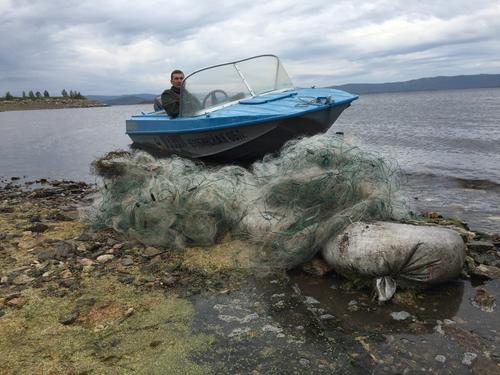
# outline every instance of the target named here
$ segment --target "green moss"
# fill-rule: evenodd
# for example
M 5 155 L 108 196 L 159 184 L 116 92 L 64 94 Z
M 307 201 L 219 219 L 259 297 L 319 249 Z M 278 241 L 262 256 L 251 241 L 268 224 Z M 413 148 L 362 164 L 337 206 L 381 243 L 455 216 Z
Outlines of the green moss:
M 211 336 L 193 333 L 189 325 L 194 310 L 188 301 L 175 297 L 168 297 L 156 292 L 143 293 L 130 286 L 121 285 L 112 277 L 84 281 L 78 293 L 64 298 L 46 297 L 38 290 L 31 289 L 23 291 L 23 295 L 29 302 L 20 310 L 11 309 L 0 321 L 0 373 L 87 374 L 129 373 L 138 374 L 209 374 L 211 369 L 193 363 L 190 358 L 197 352 L 205 350 L 212 342 Z M 58 320 L 76 310 L 80 312 L 77 321 L 70 325 L 62 325 Z

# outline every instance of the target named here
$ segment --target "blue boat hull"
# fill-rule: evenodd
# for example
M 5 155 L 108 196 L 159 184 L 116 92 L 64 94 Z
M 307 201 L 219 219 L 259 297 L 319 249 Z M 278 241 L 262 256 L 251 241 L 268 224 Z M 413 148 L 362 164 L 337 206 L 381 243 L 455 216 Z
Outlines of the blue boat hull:
M 266 154 L 278 151 L 285 142 L 300 136 L 309 136 L 327 131 L 346 108 L 350 106 L 350 101 L 341 104 L 326 106 L 310 111 L 306 111 L 296 116 L 284 117 L 234 126 L 225 127 L 220 129 L 173 133 L 161 132 L 151 132 L 145 133 L 127 132 L 133 141 L 133 147 L 143 149 L 157 156 L 166 156 L 174 154 L 185 157 L 217 162 L 230 163 L 250 162 L 258 159 Z

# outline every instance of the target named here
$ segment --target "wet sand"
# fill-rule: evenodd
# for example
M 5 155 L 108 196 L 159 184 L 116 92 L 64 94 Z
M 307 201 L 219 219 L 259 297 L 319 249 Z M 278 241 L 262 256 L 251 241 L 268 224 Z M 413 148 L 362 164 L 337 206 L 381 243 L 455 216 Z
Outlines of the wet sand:
M 500 323 L 496 303 L 500 297 L 499 264 L 499 238 L 459 229 L 468 242 L 468 259 L 463 278 L 422 291 L 398 291 L 392 301 L 382 304 L 377 302 L 368 288 L 337 276 L 318 260 L 291 271 L 259 276 L 250 268 L 251 252 L 244 242 L 228 239 L 212 248 L 190 248 L 175 251 L 131 241 L 110 229 L 93 232 L 79 221 L 77 208 L 89 202 L 95 187 L 80 182 L 39 180 L 35 182 L 5 181 L 0 191 L 0 341 L 0 373 L 134 373 L 205 374 L 212 373 L 295 374 L 436 373 L 465 374 L 469 373 L 494 374 L 500 372 Z M 454 224 L 436 214 L 429 214 L 427 219 L 445 225 Z

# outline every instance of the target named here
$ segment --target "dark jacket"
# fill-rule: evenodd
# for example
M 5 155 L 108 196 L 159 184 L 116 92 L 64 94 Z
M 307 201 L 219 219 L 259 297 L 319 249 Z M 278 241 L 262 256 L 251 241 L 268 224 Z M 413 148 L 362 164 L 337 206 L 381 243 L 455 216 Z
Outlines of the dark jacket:
M 161 96 L 161 103 L 163 107 L 168 115 L 175 118 L 179 115 L 180 105 L 180 88 L 172 86 L 171 88 L 164 91 Z

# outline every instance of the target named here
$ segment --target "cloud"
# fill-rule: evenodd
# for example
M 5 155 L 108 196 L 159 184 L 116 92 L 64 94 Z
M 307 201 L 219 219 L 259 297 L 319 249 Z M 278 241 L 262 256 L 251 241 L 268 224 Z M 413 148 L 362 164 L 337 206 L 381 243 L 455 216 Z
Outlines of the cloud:
M 73 89 L 90 94 L 106 94 L 161 91 L 168 83 L 168 76 L 171 69 L 180 68 L 187 73 L 205 66 L 264 53 L 278 54 L 297 85 L 327 85 L 354 82 L 379 82 L 410 79 L 428 76 L 500 72 L 500 4 L 496 1 L 455 1 L 448 3 L 429 1 L 316 1 L 312 4 L 296 0 L 213 1 L 205 3 L 188 0 L 136 2 L 130 1 L 48 1 L 0 0 L 0 87 L 15 93 L 24 90 L 48 90 L 57 94 L 62 88 Z

